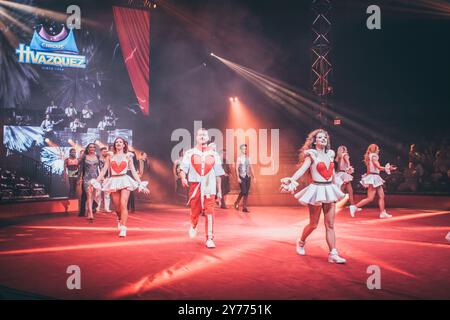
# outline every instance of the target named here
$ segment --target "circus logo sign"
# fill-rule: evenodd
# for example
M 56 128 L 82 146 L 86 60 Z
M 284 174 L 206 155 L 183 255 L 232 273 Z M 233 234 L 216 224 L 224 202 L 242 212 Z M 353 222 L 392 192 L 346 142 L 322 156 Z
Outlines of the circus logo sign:
M 69 30 L 64 24 L 61 30 L 57 35 L 50 35 L 43 26 L 35 30 L 30 45 L 22 44 L 22 42 L 16 50 L 19 62 L 24 63 L 50 66 L 64 68 L 86 68 L 86 59 L 84 55 L 79 55 L 79 51 L 75 41 L 75 37 L 72 29 Z

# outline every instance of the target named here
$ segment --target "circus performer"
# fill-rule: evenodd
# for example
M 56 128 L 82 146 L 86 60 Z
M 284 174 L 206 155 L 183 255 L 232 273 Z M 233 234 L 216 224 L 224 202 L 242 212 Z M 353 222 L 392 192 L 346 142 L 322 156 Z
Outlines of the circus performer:
M 337 169 L 336 178 L 342 181 L 341 189 L 343 192 L 347 192 L 350 205 L 350 213 L 353 218 L 356 211 L 354 200 L 354 195 L 352 185 L 353 178 L 352 173 L 354 172 L 354 168 L 351 166 L 349 154 L 346 146 L 339 146 L 337 150 L 336 159 L 337 165 Z M 358 209 L 359 212 L 362 209 Z
M 90 181 L 97 178 L 99 176 L 99 172 L 100 160 L 96 152 L 96 145 L 93 143 L 89 143 L 86 148 L 80 162 L 80 167 L 82 183 L 83 189 L 86 195 L 85 210 L 87 214 L 89 222 L 92 223 L 94 219 L 93 212 L 93 205 L 94 199 L 97 193 L 90 186 Z
M 358 202 L 355 207 L 350 207 L 353 216 L 356 211 L 374 200 L 376 195 L 378 195 L 378 203 L 380 211 L 379 219 L 392 218 L 392 215 L 388 214 L 385 209 L 385 196 L 383 186 L 385 181 L 380 176 L 380 172 L 383 171 L 389 174 L 397 169 L 397 167 L 388 163 L 384 166 L 380 166 L 379 157 L 380 150 L 377 144 L 370 144 L 368 147 L 364 157 L 364 162 L 367 168 L 367 173 L 363 175 L 360 182 L 367 190 L 367 197 Z
M 214 207 L 216 195 L 219 200 L 222 198 L 221 185 L 221 177 L 224 173 L 219 155 L 207 145 L 209 138 L 208 131 L 202 128 L 197 131 L 196 138 L 197 146 L 185 152 L 180 167 L 180 175 L 183 187 L 189 187 L 189 203 L 191 211 L 190 216 L 191 223 L 189 235 L 192 239 L 196 236 L 199 217 L 204 212 L 206 221 L 205 225 L 206 241 L 207 248 L 215 248 L 214 237 Z
M 322 129 L 316 129 L 309 134 L 303 146 L 300 150 L 299 159 L 299 168 L 292 177 L 281 179 L 282 184 L 280 189 L 284 192 L 289 192 L 293 193 L 298 186 L 297 180 L 301 177 L 306 174 L 310 181 L 309 185 L 294 195 L 301 204 L 308 206 L 309 210 L 310 220 L 308 225 L 304 227 L 301 237 L 297 239 L 296 246 L 296 250 L 299 255 L 305 255 L 305 246 L 307 237 L 316 229 L 320 218 L 321 211 L 323 210 L 326 233 L 326 240 L 330 251 L 328 258 L 328 262 L 342 264 L 346 262 L 346 259 L 340 257 L 336 248 L 335 232 L 334 228 L 335 214 L 335 203 L 345 196 L 338 185 L 334 182 L 334 151 L 330 149 L 330 139 L 328 133 Z
M 126 140 L 118 136 L 113 143 L 113 153 L 106 161 L 98 177 L 94 180 L 90 181 L 93 187 L 109 193 L 113 202 L 118 218 L 118 229 L 120 230 L 119 237 L 126 237 L 128 212 L 127 207 L 128 200 L 131 192 L 137 189 L 141 192 L 148 194 L 149 192 L 147 187 L 148 183 L 147 181 L 141 181 L 133 163 L 132 154 L 128 152 L 128 144 Z M 109 178 L 104 181 L 102 186 L 101 183 L 109 169 L 111 169 Z M 126 173 L 130 169 L 134 179 Z

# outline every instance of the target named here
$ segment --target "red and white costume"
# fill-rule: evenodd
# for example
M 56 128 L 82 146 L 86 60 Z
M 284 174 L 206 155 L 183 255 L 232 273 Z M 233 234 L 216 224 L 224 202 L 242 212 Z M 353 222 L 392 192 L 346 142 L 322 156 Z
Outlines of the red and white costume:
M 210 149 L 201 150 L 197 148 L 192 148 L 185 153 L 181 162 L 180 169 L 184 171 L 187 175 L 187 179 L 189 183 L 189 199 L 188 203 L 191 209 L 191 222 L 193 229 L 197 226 L 200 214 L 204 212 L 206 217 L 205 230 L 207 239 L 213 239 L 214 235 L 214 211 L 215 197 L 217 192 L 216 187 L 216 177 L 224 175 L 225 173 L 222 167 L 220 156 L 214 151 Z
M 348 165 L 347 161 L 345 161 L 344 157 L 348 157 L 348 153 L 343 153 L 338 163 L 338 171 L 336 174 L 336 178 L 340 180 L 344 183 L 348 183 L 354 180 L 352 175 L 348 173 L 353 171 L 352 167 Z
M 367 189 L 370 185 L 376 188 L 383 185 L 385 181 L 381 178 L 380 174 L 380 170 L 375 166 L 374 161 L 378 161 L 379 160 L 379 156 L 375 153 L 371 153 L 370 155 L 369 153 L 369 163 L 367 167 L 368 172 L 362 176 L 360 183 Z M 388 163 L 385 167 L 385 169 L 386 173 L 390 174 L 390 169 L 389 171 L 390 166 Z
M 120 156 L 116 154 L 111 155 L 110 160 L 110 176 L 105 180 L 100 188 L 100 184 L 94 180 L 91 183 L 96 189 L 101 189 L 102 191 L 110 193 L 125 189 L 132 191 L 137 189 L 141 190 L 147 187 L 148 183 L 147 181 L 144 181 L 140 184 L 128 175 L 127 173 L 132 162 L 133 154 L 128 152 L 125 156 Z
M 341 191 L 339 186 L 333 181 L 334 175 L 334 150 L 329 150 L 320 156 L 317 150 L 313 149 L 305 150 L 305 155 L 311 159 L 311 164 L 309 168 L 313 182 L 299 192 L 294 195 L 302 205 L 320 205 L 324 203 L 333 203 L 338 201 L 346 195 Z M 295 178 L 286 178 L 282 179 L 282 189 L 285 191 L 293 192 L 298 185 Z

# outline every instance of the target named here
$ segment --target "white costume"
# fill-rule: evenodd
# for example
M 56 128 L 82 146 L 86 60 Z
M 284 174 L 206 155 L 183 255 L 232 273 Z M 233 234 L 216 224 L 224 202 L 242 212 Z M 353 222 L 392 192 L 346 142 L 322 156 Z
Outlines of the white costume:
M 335 154 L 333 150 L 328 150 L 328 152 L 321 157 L 318 151 L 314 149 L 305 150 L 305 155 L 311 158 L 311 164 L 309 168 L 313 182 L 295 195 L 299 202 L 304 205 L 320 205 L 324 203 L 333 203 L 338 201 L 345 196 L 338 185 L 333 181 L 334 175 L 334 156 Z M 283 184 L 281 188 L 285 191 L 293 192 L 298 185 L 294 176 L 293 178 L 285 178 L 281 180 Z
M 348 173 L 353 171 L 353 168 L 347 164 L 347 163 L 344 159 L 345 156 L 348 156 L 348 153 L 343 153 L 338 163 L 338 171 L 336 174 L 336 178 L 340 180 L 344 183 L 348 183 L 352 181 L 353 181 L 353 176 Z
M 369 156 L 368 172 L 362 176 L 360 183 L 367 189 L 370 185 L 376 188 L 383 185 L 385 181 L 380 177 L 380 170 L 375 166 L 374 161 L 378 161 L 379 160 L 379 156 L 375 153 L 370 153 Z M 385 167 L 385 169 L 386 173 L 390 174 L 390 164 L 388 163 Z

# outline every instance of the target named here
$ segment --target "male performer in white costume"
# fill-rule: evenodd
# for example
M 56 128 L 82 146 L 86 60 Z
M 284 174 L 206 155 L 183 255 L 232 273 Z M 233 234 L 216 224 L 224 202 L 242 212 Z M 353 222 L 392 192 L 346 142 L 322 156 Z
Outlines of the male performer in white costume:
M 186 151 L 181 162 L 180 171 L 181 180 L 184 187 L 189 187 L 189 203 L 191 211 L 191 226 L 189 232 L 189 237 L 194 238 L 197 233 L 197 226 L 200 214 L 204 211 L 206 220 L 205 226 L 206 238 L 206 246 L 209 248 L 215 248 L 214 237 L 214 214 L 215 196 L 221 198 L 221 176 L 225 174 L 222 167 L 220 158 L 217 152 L 208 147 L 209 136 L 207 130 L 202 128 L 197 131 L 196 138 L 197 143 L 196 147 Z

